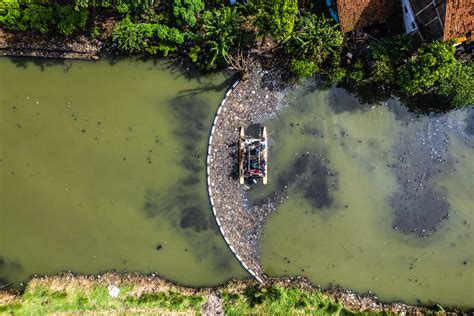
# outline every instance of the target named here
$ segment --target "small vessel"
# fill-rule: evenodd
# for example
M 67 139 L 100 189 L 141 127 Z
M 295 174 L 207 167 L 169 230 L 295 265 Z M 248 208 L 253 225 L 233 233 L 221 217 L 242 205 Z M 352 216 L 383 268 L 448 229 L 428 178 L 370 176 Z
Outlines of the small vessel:
M 267 160 L 268 156 L 267 143 L 267 132 L 265 127 L 258 124 L 249 125 L 245 130 L 241 126 L 239 130 L 238 150 L 239 178 L 240 184 L 244 184 L 247 179 L 249 183 L 257 183 L 260 179 L 264 185 L 267 184 L 268 174 L 268 167 Z

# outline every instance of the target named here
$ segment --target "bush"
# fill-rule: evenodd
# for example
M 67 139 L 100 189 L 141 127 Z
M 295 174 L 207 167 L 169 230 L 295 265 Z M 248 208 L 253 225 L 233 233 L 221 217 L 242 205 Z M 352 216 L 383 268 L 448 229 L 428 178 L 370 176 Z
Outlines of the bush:
M 277 41 L 281 41 L 287 38 L 291 35 L 298 12 L 298 4 L 297 0 L 251 0 L 250 5 L 251 11 L 254 11 L 255 20 L 255 24 L 259 30 L 260 35 L 271 34 Z
M 179 44 L 179 45 L 184 43 L 184 33 L 180 32 L 178 29 L 169 27 L 165 25 L 157 24 L 156 23 L 153 27 L 153 31 L 155 36 L 162 42 L 168 42 L 174 44 Z
M 145 41 L 145 37 L 143 33 L 140 29 L 137 24 L 132 23 L 128 16 L 117 24 L 113 30 L 112 35 L 112 39 L 117 45 L 118 49 L 124 52 L 129 53 L 137 53 L 143 50 L 146 45 Z
M 138 14 L 147 12 L 157 4 L 160 0 L 74 0 L 74 9 L 78 11 L 90 8 L 91 7 L 104 7 L 102 8 L 114 7 L 120 14 L 124 14 L 133 12 Z
M 91 28 L 90 35 L 93 38 L 98 38 L 100 35 L 100 28 L 97 26 L 95 25 Z
M 426 92 L 428 89 L 432 88 L 448 77 L 456 64 L 456 60 L 454 55 L 455 49 L 450 43 L 443 43 L 435 41 L 433 42 L 424 44 L 410 60 L 408 63 L 401 66 L 398 71 L 396 82 L 402 92 L 409 96 L 413 96 L 417 94 Z
M 312 76 L 318 69 L 318 67 L 314 62 L 310 61 L 294 59 L 292 59 L 290 65 L 290 69 L 294 75 L 298 77 L 299 78 L 304 78 Z
M 26 30 L 26 25 L 22 21 L 21 16 L 22 18 L 22 12 L 21 12 L 19 4 L 17 0 L 2 0 L 0 3 L 0 26 L 2 26 L 6 29 L 13 30 Z
M 83 29 L 87 22 L 88 16 L 88 12 L 86 9 L 74 10 L 71 6 L 65 5 L 57 5 L 56 9 L 58 20 L 57 29 L 58 27 L 59 32 L 67 36 L 72 34 L 78 29 Z
M 119 50 L 128 53 L 134 53 L 147 52 L 151 54 L 156 54 L 160 53 L 164 56 L 168 56 L 168 54 L 176 49 L 176 45 L 180 45 L 184 43 L 184 34 L 175 28 L 172 28 L 161 24 L 139 23 L 133 23 L 128 16 L 117 24 L 112 33 L 112 40 L 116 43 Z
M 413 52 L 413 48 L 410 37 L 406 35 L 397 35 L 390 37 L 381 39 L 371 45 L 370 50 L 370 57 L 375 60 L 383 59 L 387 59 L 392 65 L 396 66 L 400 65 L 403 60 L 409 57 L 412 52 Z
M 44 34 L 49 31 L 49 25 L 52 21 L 53 15 L 53 8 L 35 4 L 29 4 L 23 11 L 23 15 L 22 19 L 24 25 L 28 25 L 31 29 L 39 32 Z
M 470 106 L 474 105 L 474 61 L 467 64 L 457 63 L 448 76 L 441 80 L 438 95 L 446 99 L 452 107 Z
M 413 50 L 411 39 L 405 35 L 396 35 L 392 37 L 382 39 L 371 45 L 369 55 L 372 62 L 372 77 L 375 82 L 386 85 L 390 85 L 394 83 L 396 79 L 396 70 L 402 63 L 405 60 L 409 57 Z
M 311 68 L 315 70 L 324 68 L 325 72 L 330 72 L 332 68 L 338 67 L 340 62 L 340 56 L 342 48 L 343 38 L 342 33 L 338 30 L 337 26 L 331 25 L 327 19 L 322 16 L 320 17 L 310 14 L 300 18 L 295 26 L 295 29 L 290 38 L 283 42 L 287 55 L 299 61 L 299 68 L 295 68 L 292 64 L 291 70 L 301 69 L 301 61 L 305 61 L 307 66 L 314 63 L 310 68 L 306 67 L 306 75 Z M 295 75 L 300 75 L 305 72 L 300 72 L 299 74 L 295 73 Z
M 178 25 L 186 26 L 187 25 L 192 27 L 196 25 L 197 20 L 196 15 L 201 12 L 204 8 L 204 2 L 201 0 L 173 0 L 173 14 L 177 21 Z
M 349 66 L 347 70 L 346 75 L 347 78 L 353 85 L 358 86 L 362 84 L 364 80 L 365 76 L 364 69 L 362 62 L 358 61 L 356 61 L 356 62 Z
M 196 62 L 202 69 L 212 70 L 229 63 L 229 56 L 230 52 L 246 45 L 246 41 L 250 40 L 248 35 L 240 26 L 241 24 L 240 15 L 237 8 L 233 7 L 222 7 L 209 11 L 205 11 L 202 15 L 202 23 L 198 34 L 197 43 L 199 49 L 194 46 L 189 53 L 190 58 Z
M 378 83 L 387 85 L 392 84 L 395 80 L 395 70 L 391 65 L 389 59 L 384 56 L 377 60 L 373 61 L 372 68 L 372 77 L 374 81 Z

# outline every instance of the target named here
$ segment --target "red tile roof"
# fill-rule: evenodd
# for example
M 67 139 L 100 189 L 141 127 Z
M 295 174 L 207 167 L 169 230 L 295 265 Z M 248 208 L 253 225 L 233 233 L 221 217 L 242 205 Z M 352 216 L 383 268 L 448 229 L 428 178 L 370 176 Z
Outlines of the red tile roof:
M 474 0 L 446 0 L 446 10 L 444 30 L 443 40 L 446 41 L 454 38 L 458 38 L 464 36 L 469 32 L 474 33 Z
M 345 33 L 353 30 L 371 25 L 387 22 L 387 21 L 398 9 L 399 0 L 337 0 L 337 7 L 340 23 L 341 31 Z M 474 0 L 466 0 L 469 1 L 474 1 Z

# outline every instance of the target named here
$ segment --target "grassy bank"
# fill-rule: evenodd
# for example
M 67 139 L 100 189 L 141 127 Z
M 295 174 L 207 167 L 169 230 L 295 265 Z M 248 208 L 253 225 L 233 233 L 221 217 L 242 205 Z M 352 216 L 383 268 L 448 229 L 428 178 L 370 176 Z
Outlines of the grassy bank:
M 401 312 L 431 314 L 438 313 L 433 310 L 396 303 L 392 304 L 383 304 L 370 297 L 362 297 L 352 293 L 319 290 L 313 287 L 305 280 L 292 280 L 288 279 L 276 280 L 271 284 L 263 287 L 252 281 L 233 281 L 218 287 L 197 289 L 178 286 L 157 277 L 149 277 L 133 275 L 121 275 L 110 273 L 100 276 L 80 276 L 66 275 L 31 279 L 22 294 L 14 294 L 7 292 L 0 292 L 0 314 L 35 315 L 66 313 L 129 313 L 160 314 L 169 313 L 192 314 L 217 314 L 223 312 L 227 315 L 263 314 L 267 315 L 306 314 L 333 315 L 396 314 Z M 110 286 L 114 286 L 121 290 L 115 298 L 110 293 Z

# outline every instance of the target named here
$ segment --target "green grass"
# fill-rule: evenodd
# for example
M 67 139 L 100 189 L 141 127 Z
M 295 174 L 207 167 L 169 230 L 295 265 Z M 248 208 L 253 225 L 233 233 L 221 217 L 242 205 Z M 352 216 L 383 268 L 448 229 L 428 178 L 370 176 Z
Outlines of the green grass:
M 151 288 L 160 288 L 161 291 L 151 290 L 148 284 L 128 282 L 123 283 L 119 286 L 120 290 L 118 297 L 114 298 L 110 296 L 107 287 L 108 282 L 101 282 L 79 279 L 73 281 L 57 279 L 47 280 L 32 280 L 22 295 L 16 297 L 4 299 L 6 303 L 0 304 L 0 314 L 31 315 L 42 315 L 56 313 L 106 312 L 123 313 L 140 313 L 159 314 L 177 312 L 184 312 L 194 314 L 200 314 L 202 306 L 207 299 L 208 292 L 204 290 L 192 290 L 178 287 L 165 283 L 155 284 Z M 389 312 L 357 312 L 349 309 L 322 292 L 315 289 L 304 289 L 292 286 L 288 287 L 275 284 L 262 287 L 254 283 L 230 283 L 218 289 L 223 302 L 223 308 L 226 315 L 292 315 L 297 314 L 350 316 L 355 315 L 395 315 Z M 436 315 L 438 311 L 425 310 L 424 313 Z
M 340 315 L 342 311 L 345 311 L 342 305 L 336 302 L 319 292 L 299 289 L 300 288 L 285 288 L 275 285 L 262 288 L 255 286 L 249 286 L 241 293 L 236 293 L 224 291 L 222 295 L 224 300 L 224 308 L 226 315 L 268 314 L 277 315 L 301 313 L 317 315 Z M 352 312 L 347 310 L 348 314 Z
M 87 289 L 75 287 L 64 291 L 53 291 L 42 285 L 38 285 L 33 287 L 28 287 L 24 294 L 20 298 L 19 302 L 7 305 L 0 305 L 0 313 L 13 313 L 16 315 L 40 315 L 61 312 L 102 311 L 113 310 L 144 309 L 148 310 L 153 309 L 157 310 L 161 309 L 169 311 L 186 311 L 199 312 L 204 301 L 204 297 L 199 295 L 185 295 L 173 291 L 145 294 L 138 296 L 131 295 L 132 286 L 120 287 L 120 293 L 117 298 L 113 298 L 109 294 L 106 286 L 96 285 L 91 289 Z

